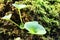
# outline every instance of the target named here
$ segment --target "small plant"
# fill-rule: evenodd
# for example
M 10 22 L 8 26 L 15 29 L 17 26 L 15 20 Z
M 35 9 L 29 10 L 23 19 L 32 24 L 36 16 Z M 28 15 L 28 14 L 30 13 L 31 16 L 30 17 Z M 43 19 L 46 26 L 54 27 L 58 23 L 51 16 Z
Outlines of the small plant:
M 25 29 L 29 31 L 29 33 L 34 34 L 42 35 L 47 33 L 46 32 L 43 26 L 39 24 L 38 23 L 37 21 L 33 21 L 31 22 L 26 22 L 24 26 Z
M 38 23 L 37 21 L 27 22 L 23 25 L 22 19 L 21 16 L 20 9 L 27 7 L 25 6 L 27 5 L 24 5 L 20 4 L 22 5 L 13 4 L 13 6 L 15 6 L 18 10 L 20 18 L 21 24 L 20 22 L 21 25 L 20 26 L 10 19 L 12 15 L 13 14 L 6 15 L 0 19 L 10 20 L 8 21 L 10 21 L 19 27 L 19 28 L 28 30 L 29 32 L 27 33 L 36 34 L 42 35 L 46 33 L 46 32 L 43 26 L 39 24 Z M 22 26 L 24 27 L 21 27 Z

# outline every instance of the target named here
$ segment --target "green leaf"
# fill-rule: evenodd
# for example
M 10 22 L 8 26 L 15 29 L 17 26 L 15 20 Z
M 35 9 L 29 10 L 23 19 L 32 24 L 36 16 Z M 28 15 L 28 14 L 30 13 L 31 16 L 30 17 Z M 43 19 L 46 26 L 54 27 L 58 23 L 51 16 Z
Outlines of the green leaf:
M 10 20 L 10 19 L 12 15 L 13 14 L 8 14 L 10 15 L 6 15 L 0 19 Z
M 46 32 L 43 26 L 37 23 L 39 22 L 35 21 L 32 21 L 34 22 L 26 22 L 24 26 L 25 29 L 29 31 L 29 33 L 33 34 L 37 34 L 42 35 L 46 33 Z
M 26 7 L 26 5 L 22 4 L 11 4 L 14 6 L 18 9 L 21 9 Z

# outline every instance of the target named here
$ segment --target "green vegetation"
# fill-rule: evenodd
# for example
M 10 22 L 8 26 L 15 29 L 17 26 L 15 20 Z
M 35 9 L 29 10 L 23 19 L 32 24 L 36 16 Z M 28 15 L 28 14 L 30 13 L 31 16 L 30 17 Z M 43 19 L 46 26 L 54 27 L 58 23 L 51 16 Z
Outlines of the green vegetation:
M 30 22 L 26 22 L 24 26 L 25 29 L 29 31 L 29 33 L 33 34 L 40 35 L 46 34 L 46 32 L 42 25 L 38 24 L 38 22 L 34 21 Z
M 4 27 L 7 25 L 4 25 L 5 21 L 9 21 L 7 24 L 9 25 L 11 24 L 13 26 L 13 28 L 10 26 L 9 27 L 7 26 L 9 28 L 10 27 L 10 29 L 12 29 L 15 28 L 16 26 L 17 28 L 20 31 L 20 28 L 21 30 L 24 30 L 24 32 L 22 33 L 21 32 L 18 32 L 20 34 L 20 33 L 23 34 L 23 36 L 26 37 L 24 36 L 24 32 L 27 34 L 31 33 L 33 38 L 35 38 L 33 37 L 33 33 L 35 35 L 35 34 L 40 34 L 40 32 L 41 32 L 41 34 L 43 34 L 43 31 L 45 31 L 46 32 L 46 34 L 44 33 L 44 35 L 42 35 L 42 37 L 41 37 L 43 40 L 60 40 L 60 36 L 59 35 L 60 35 L 60 31 L 59 30 L 60 30 L 60 0 L 17 0 L 16 2 L 15 0 L 6 0 L 6 1 L 5 0 L 0 1 L 0 4 L 1 6 L 0 6 L 0 9 L 1 11 L 0 11 L 0 25 L 2 25 L 3 24 Z M 11 11 L 11 13 L 10 14 L 8 14 Z M 43 31 L 39 31 L 43 29 Z M 5 20 L 4 22 L 1 21 Z M 28 31 L 28 32 L 25 32 L 25 31 Z M 2 4 L 4 4 L 3 6 Z M 9 22 L 10 24 L 8 24 Z M 2 8 L 4 8 L 2 9 Z M 35 21 L 37 21 L 35 22 Z M 15 24 L 13 25 L 13 24 Z M 44 27 L 42 28 L 42 27 Z M 36 28 L 38 28 L 36 29 Z M 28 33 L 28 32 L 30 32 Z M 9 10 L 8 10 L 9 9 Z M 8 15 L 7 14 L 8 14 Z M 39 26 L 38 26 L 39 25 Z M 42 25 L 42 26 L 41 25 Z M 41 28 L 41 29 L 40 29 Z M 8 29 L 9 30 L 9 29 Z M 25 30 L 24 29 L 25 29 Z M 46 31 L 45 30 L 46 30 Z M 38 35 L 37 35 L 38 36 Z M 40 37 L 39 38 L 40 38 Z M 24 39 L 24 38 L 23 38 Z M 26 39 L 26 38 L 25 38 Z M 33 40 L 33 39 L 32 39 Z M 38 39 L 37 40 L 38 40 Z

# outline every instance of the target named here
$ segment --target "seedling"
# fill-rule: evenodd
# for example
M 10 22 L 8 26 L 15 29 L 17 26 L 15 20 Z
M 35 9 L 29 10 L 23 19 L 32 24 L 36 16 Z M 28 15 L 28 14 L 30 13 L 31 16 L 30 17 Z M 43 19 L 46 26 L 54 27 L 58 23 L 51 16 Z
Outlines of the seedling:
M 24 26 L 23 25 L 23 22 L 22 21 L 20 9 L 25 8 L 27 6 L 22 4 L 21 5 L 15 4 L 11 4 L 14 6 L 18 9 L 19 14 L 21 23 L 20 22 L 21 25 L 20 26 L 14 22 L 11 20 L 10 19 L 12 15 L 13 14 L 6 15 L 3 17 L 1 18 L 4 19 L 9 20 L 20 28 L 23 29 L 23 28 L 29 31 L 28 33 L 34 34 L 38 34 L 41 35 L 46 34 L 46 32 L 43 26 L 39 24 L 38 23 L 37 21 L 27 22 L 24 24 Z M 23 26 L 24 27 L 20 27 L 22 26 Z
M 25 29 L 29 31 L 29 33 L 34 34 L 42 35 L 47 33 L 46 32 L 43 26 L 39 24 L 37 23 L 39 22 L 34 21 L 32 22 L 26 22 L 24 26 Z

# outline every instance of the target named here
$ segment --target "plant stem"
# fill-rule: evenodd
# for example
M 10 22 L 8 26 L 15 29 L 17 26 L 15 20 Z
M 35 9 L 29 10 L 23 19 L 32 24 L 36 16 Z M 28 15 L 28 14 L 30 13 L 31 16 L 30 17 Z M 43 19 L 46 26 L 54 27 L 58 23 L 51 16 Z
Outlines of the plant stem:
M 9 20 L 11 22 L 17 26 L 19 27 L 19 25 L 14 22 L 15 21 Z
M 19 14 L 21 23 L 23 23 L 21 15 L 20 9 L 18 9 Z

